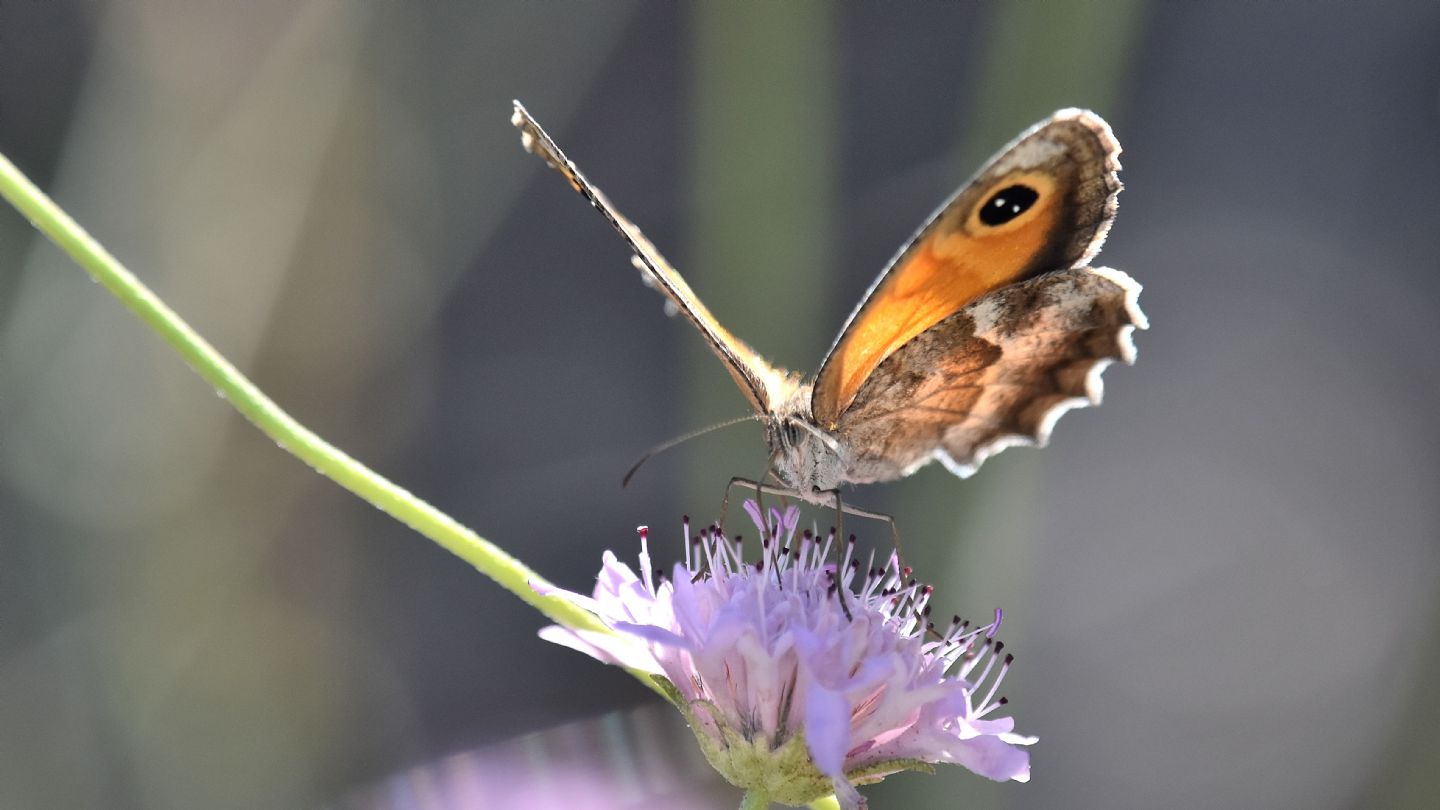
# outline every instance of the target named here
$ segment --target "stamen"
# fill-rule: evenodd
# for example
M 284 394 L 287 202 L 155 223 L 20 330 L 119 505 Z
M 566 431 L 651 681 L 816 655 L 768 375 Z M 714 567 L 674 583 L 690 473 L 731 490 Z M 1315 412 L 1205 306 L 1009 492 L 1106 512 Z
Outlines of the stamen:
M 993 637 L 998 630 L 1003 620 L 1003 611 L 999 608 L 995 608 L 995 619 L 989 630 L 988 635 Z
M 986 657 L 985 653 L 993 651 L 988 640 L 985 645 L 985 649 L 977 659 L 977 663 L 983 657 L 985 661 L 985 665 L 980 675 L 974 678 L 972 682 L 978 686 L 988 678 L 998 658 L 993 654 Z
M 1007 653 L 1002 666 L 985 698 L 977 709 L 977 716 L 982 716 L 992 710 L 999 705 L 1004 705 L 1003 701 L 992 705 L 991 702 L 1015 658 Z M 989 671 L 987 666 L 987 676 Z
M 684 562 L 686 570 L 694 570 L 695 566 L 692 551 L 698 543 L 698 538 L 692 537 L 691 532 L 690 515 L 683 515 L 682 519 L 683 535 L 685 539 L 684 544 Z
M 641 526 L 637 528 L 639 536 L 641 548 L 638 559 L 644 586 L 651 594 L 655 593 L 653 578 L 653 572 L 648 549 L 648 539 L 649 531 L 647 526 Z

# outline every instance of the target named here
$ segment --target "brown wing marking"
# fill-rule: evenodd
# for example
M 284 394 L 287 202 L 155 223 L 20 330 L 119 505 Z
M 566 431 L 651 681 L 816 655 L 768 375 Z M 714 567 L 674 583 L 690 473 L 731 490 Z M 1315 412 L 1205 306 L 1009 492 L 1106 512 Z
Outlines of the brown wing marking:
M 936 457 L 959 476 L 969 477 L 989 455 L 1013 445 L 1044 445 L 1059 417 L 1070 408 L 1099 403 L 1102 393 L 1101 371 L 1112 361 L 1134 362 L 1133 329 L 1148 327 L 1137 302 L 1141 286 L 1119 270 L 1086 267 L 1043 276 L 985 296 L 915 338 L 884 360 L 861 388 L 837 429 L 843 445 L 852 449 L 846 479 L 859 484 L 902 477 Z
M 990 291 L 1043 273 L 1081 265 L 1097 252 L 1113 219 L 1118 191 L 1119 146 L 1103 119 L 1085 110 L 1063 110 L 1022 134 L 995 157 L 933 215 L 883 272 L 846 324 L 816 377 L 811 404 L 818 425 L 835 429 L 869 375 L 894 351 Z M 986 207 L 1002 202 L 1008 191 L 1019 187 L 1035 196 L 1026 211 L 1000 223 L 986 216 Z
M 629 244 L 635 255 L 635 263 L 647 285 L 659 290 L 675 308 L 691 322 L 721 360 L 757 414 L 767 414 L 792 391 L 798 382 L 792 374 L 771 365 L 750 347 L 723 328 L 682 278 L 635 225 L 617 211 L 604 194 L 588 180 L 517 100 L 511 122 L 521 130 L 524 147 L 561 173 L 574 189 L 589 201 L 611 224 Z

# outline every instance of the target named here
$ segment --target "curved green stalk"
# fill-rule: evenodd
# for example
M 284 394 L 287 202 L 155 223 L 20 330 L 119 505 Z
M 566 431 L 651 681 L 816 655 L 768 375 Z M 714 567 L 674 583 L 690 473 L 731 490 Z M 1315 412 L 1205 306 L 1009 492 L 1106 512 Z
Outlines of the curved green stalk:
M 744 795 L 740 806 L 740 810 L 766 810 L 770 805 L 769 797 L 763 793 L 753 790 L 747 790 Z
M 575 629 L 606 630 L 593 615 L 561 599 L 538 594 L 533 586 L 548 586 L 548 582 L 518 560 L 405 489 L 384 478 L 298 423 L 262 392 L 151 291 L 4 156 L 0 154 L 0 193 L 29 221 L 139 317 L 244 416 L 280 446 L 344 488 L 448 550 L 557 623 Z M 631 674 L 651 688 L 660 691 L 649 676 L 631 669 Z

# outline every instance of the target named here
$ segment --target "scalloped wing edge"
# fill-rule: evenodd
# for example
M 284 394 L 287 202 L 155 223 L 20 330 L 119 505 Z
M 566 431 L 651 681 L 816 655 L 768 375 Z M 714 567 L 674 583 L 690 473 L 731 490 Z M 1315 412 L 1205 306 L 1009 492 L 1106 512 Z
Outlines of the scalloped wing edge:
M 1085 375 L 1085 396 L 1069 397 L 1054 404 L 1045 412 L 1033 434 L 1002 434 L 976 447 L 970 460 L 963 462 L 956 460 L 943 448 L 937 449 L 931 457 L 926 457 L 905 471 L 906 476 L 933 459 L 940 461 L 949 471 L 963 479 L 973 476 L 988 458 L 1010 447 L 1045 447 L 1059 419 L 1070 410 L 1099 405 L 1103 398 L 1103 371 L 1118 360 L 1128 365 L 1134 364 L 1137 354 L 1133 334 L 1136 329 L 1147 330 L 1150 323 L 1138 304 L 1138 297 L 1144 286 L 1122 271 L 1107 267 L 1091 267 L 1084 270 L 1116 284 L 1124 293 L 1123 304 L 1128 322 L 1120 325 L 1115 336 L 1117 355 L 1096 357 Z

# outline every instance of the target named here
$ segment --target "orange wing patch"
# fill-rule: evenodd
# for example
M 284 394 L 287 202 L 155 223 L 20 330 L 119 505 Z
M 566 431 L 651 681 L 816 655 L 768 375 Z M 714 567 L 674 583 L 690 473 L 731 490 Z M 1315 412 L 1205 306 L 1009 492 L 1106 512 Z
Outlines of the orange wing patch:
M 869 296 L 835 347 L 815 383 L 814 416 L 818 424 L 832 431 L 863 383 L 883 360 L 914 338 L 988 292 L 1023 279 L 1047 267 L 1036 269 L 1036 260 L 1048 250 L 1063 202 L 1052 177 L 1036 172 L 1016 172 L 991 184 L 976 206 L 949 206 L 912 244 Z M 982 216 L 986 206 L 1015 204 L 1004 196 L 1011 189 L 1027 190 L 1035 195 L 1029 207 L 1009 221 L 988 225 Z
M 887 480 L 906 475 L 937 455 L 956 474 L 967 477 L 991 454 L 1011 445 L 1044 445 L 1056 420 L 1068 409 L 1101 401 L 1101 372 L 1111 361 L 1133 362 L 1132 331 L 1149 325 L 1138 305 L 1139 285 L 1119 270 L 1086 267 L 1047 274 L 1006 289 L 962 309 L 886 358 L 860 389 L 852 406 L 843 413 L 839 432 L 854 449 L 844 480 L 857 483 Z

